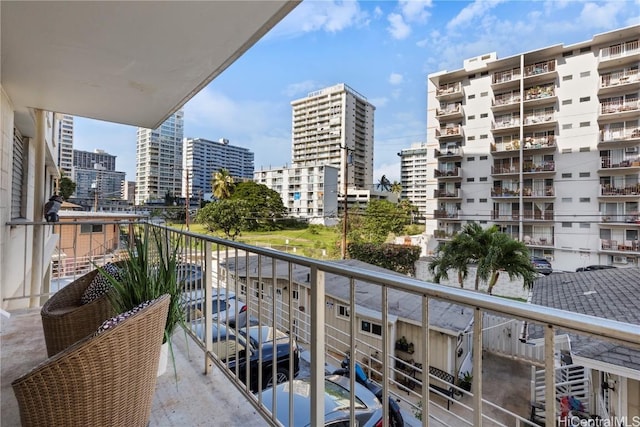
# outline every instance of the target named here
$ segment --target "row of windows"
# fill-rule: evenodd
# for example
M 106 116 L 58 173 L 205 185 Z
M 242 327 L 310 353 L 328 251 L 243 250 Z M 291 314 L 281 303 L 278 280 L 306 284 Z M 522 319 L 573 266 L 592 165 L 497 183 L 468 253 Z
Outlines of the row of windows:
M 382 325 L 380 324 L 365 320 L 360 320 L 360 330 L 366 333 L 379 336 L 382 336 Z M 350 307 L 338 304 L 337 307 L 337 311 L 336 315 L 339 317 L 348 319 L 350 316 L 349 308 Z

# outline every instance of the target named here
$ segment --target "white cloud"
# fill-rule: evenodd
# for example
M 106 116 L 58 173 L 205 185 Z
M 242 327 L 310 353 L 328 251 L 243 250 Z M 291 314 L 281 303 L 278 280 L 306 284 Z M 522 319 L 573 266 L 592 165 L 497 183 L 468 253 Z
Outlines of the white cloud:
M 382 10 L 379 6 L 376 6 L 374 10 L 374 16 L 375 18 L 379 18 L 383 16 L 384 12 Z
M 400 0 L 399 4 L 401 8 L 404 19 L 408 22 L 417 22 L 424 23 L 430 17 L 431 13 L 426 9 L 432 7 L 432 0 Z
M 393 38 L 399 40 L 407 38 L 411 32 L 411 27 L 405 23 L 404 18 L 399 14 L 393 13 L 389 14 L 387 18 L 390 24 L 387 29 Z
M 368 14 L 360 9 L 359 3 L 354 1 L 305 1 L 298 6 L 277 25 L 269 35 L 272 37 L 284 36 L 293 37 L 302 34 L 317 31 L 324 31 L 332 33 L 336 33 L 351 27 L 359 27 L 368 25 L 369 21 Z
M 625 8 L 625 2 L 615 1 L 611 1 L 603 4 L 590 3 L 585 3 L 578 19 L 581 24 L 586 28 L 602 29 L 610 27 L 612 22 L 616 22 L 616 17 L 621 10 Z
M 447 27 L 448 30 L 452 30 L 456 28 L 470 24 L 474 20 L 483 16 L 490 10 L 500 4 L 504 0 L 493 0 L 489 1 L 483 0 L 477 0 L 463 9 L 458 15 L 448 22 Z
M 398 85 L 402 83 L 403 81 L 403 75 L 398 73 L 391 73 L 391 74 L 389 77 L 389 83 L 393 85 Z
M 383 107 L 384 106 L 388 103 L 389 99 L 386 97 L 380 97 L 378 98 L 369 98 L 368 101 L 377 108 Z
M 294 98 L 298 97 L 305 96 L 310 92 L 321 87 L 320 83 L 317 83 L 312 80 L 308 80 L 300 82 L 289 84 L 282 93 L 289 98 Z

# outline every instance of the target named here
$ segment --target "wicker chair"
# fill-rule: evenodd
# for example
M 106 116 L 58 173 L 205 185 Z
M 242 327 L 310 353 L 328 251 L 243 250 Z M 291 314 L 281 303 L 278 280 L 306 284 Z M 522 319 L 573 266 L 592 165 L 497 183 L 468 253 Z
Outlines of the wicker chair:
M 48 357 L 50 357 L 63 350 L 70 345 L 92 333 L 106 320 L 115 315 L 107 294 L 87 304 L 81 304 L 81 296 L 99 272 L 97 269 L 82 276 L 55 293 L 43 306 L 41 310 L 42 322 Z
M 156 384 L 159 359 L 170 298 L 164 295 L 148 306 L 122 321 L 111 329 L 105 331 L 96 336 L 88 336 L 55 355 L 12 383 L 19 407 L 22 426 L 147 426 L 149 421 Z

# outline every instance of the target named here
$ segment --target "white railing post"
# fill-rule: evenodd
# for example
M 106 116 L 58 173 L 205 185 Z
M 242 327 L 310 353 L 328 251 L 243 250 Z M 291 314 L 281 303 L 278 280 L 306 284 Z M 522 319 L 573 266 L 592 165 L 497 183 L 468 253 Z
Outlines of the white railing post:
M 324 421 L 324 388 L 325 338 L 324 334 L 325 316 L 325 276 L 324 272 L 319 270 L 316 266 L 312 266 L 310 270 L 311 316 L 310 324 L 311 334 L 311 361 L 310 365 L 311 385 L 311 410 L 310 425 L 315 426 L 323 425 Z M 355 316 L 355 311 L 350 315 Z M 351 355 L 352 359 L 356 355 Z
M 552 325 L 547 325 L 544 330 L 545 352 L 545 422 L 553 425 L 556 414 L 556 398 L 555 375 L 555 332 Z
M 204 266 L 203 270 L 204 280 L 203 286 L 204 296 L 204 301 L 209 303 L 205 305 L 205 307 L 211 307 L 211 294 L 213 282 L 213 260 L 212 241 L 204 240 Z M 204 356 L 204 373 L 209 374 L 211 370 L 209 362 L 208 354 L 212 353 L 213 349 L 212 330 L 212 311 L 211 308 L 204 311 L 204 338 L 206 352 Z
M 483 406 L 482 399 L 482 354 L 483 350 L 482 343 L 482 311 L 478 308 L 474 309 L 473 342 L 473 378 L 472 382 L 473 402 L 473 406 L 474 410 L 473 415 L 473 425 L 477 427 L 482 427 L 482 410 Z

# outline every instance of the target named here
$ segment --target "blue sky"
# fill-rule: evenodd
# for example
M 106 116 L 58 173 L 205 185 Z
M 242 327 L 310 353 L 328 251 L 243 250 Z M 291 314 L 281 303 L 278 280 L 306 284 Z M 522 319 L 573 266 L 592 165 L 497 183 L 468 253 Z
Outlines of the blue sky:
M 399 180 L 400 170 L 398 152 L 426 139 L 426 79 L 428 74 L 439 71 L 461 69 L 464 59 L 495 51 L 499 58 L 556 44 L 571 44 L 591 39 L 593 35 L 640 23 L 640 0 L 586 1 L 433 1 L 427 0 L 359 1 L 304 0 L 297 8 L 221 75 L 185 105 L 185 137 L 200 137 L 215 140 L 227 137 L 231 144 L 248 148 L 254 152 L 256 169 L 282 166 L 291 162 L 291 101 L 306 96 L 309 92 L 339 83 L 345 83 L 363 95 L 375 106 L 374 182 L 384 174 L 392 180 Z M 117 156 L 116 169 L 127 172 L 127 180 L 135 180 L 136 128 L 76 117 L 74 147 L 81 150 L 103 149 Z

